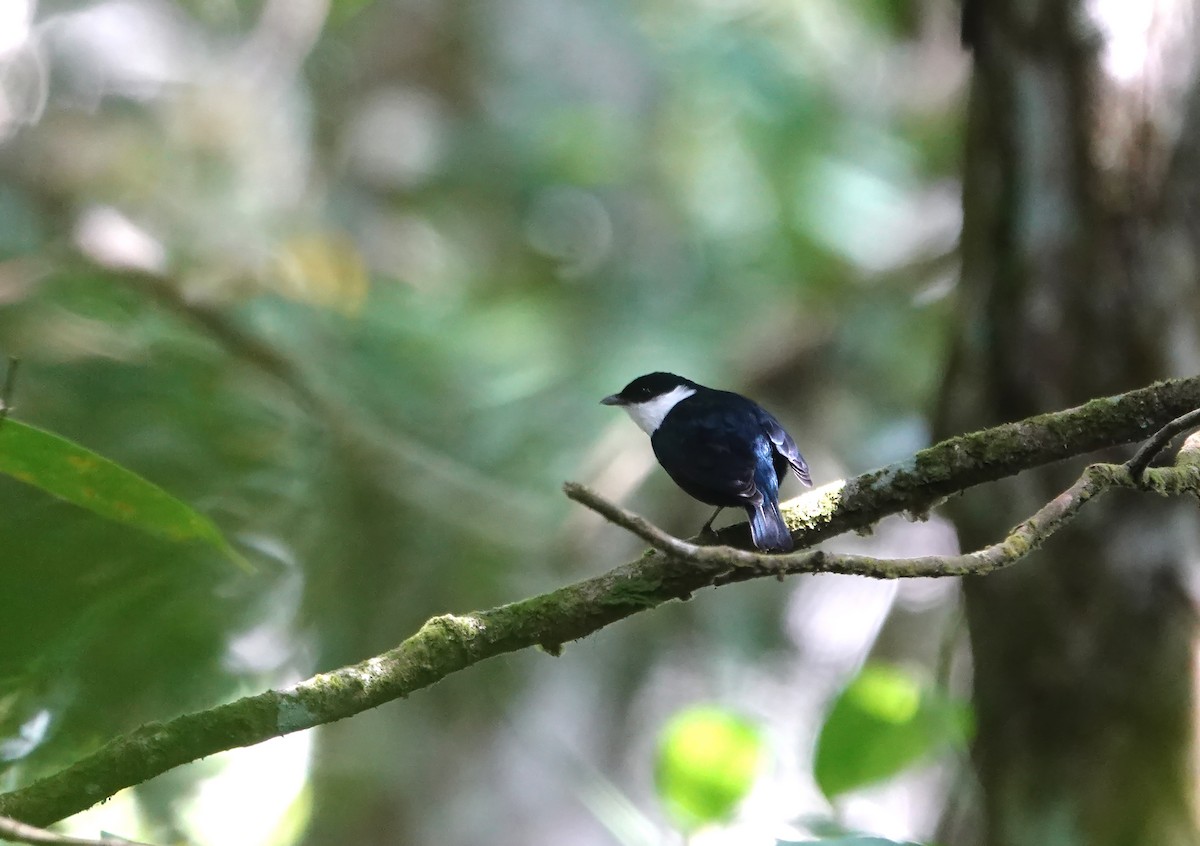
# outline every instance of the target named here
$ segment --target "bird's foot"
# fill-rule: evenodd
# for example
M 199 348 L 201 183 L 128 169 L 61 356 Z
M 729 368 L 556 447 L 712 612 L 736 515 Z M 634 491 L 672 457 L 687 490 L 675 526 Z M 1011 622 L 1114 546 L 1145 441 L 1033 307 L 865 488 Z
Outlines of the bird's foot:
M 717 508 L 707 522 L 702 526 L 698 536 L 703 545 L 717 545 L 719 539 L 716 531 L 712 528 L 712 524 L 723 509 L 723 506 Z

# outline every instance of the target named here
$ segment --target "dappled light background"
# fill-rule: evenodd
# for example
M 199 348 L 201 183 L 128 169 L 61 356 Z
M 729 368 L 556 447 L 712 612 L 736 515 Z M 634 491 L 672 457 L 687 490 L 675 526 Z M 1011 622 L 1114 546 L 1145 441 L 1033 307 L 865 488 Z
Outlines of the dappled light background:
M 657 469 L 644 434 L 597 400 L 643 372 L 664 369 L 754 396 L 786 422 L 821 484 L 907 455 L 928 442 L 927 414 L 943 370 L 959 223 L 959 125 L 967 68 L 952 0 L 697 0 L 495 0 L 483 4 L 419 0 L 4 0 L 0 5 L 0 355 L 22 358 L 14 414 L 124 463 L 212 517 L 256 565 L 249 575 L 209 549 L 148 538 L 0 477 L 0 595 L 0 783 L 9 788 L 71 760 L 116 733 L 383 652 L 435 614 L 497 605 L 601 572 L 638 554 L 640 545 L 560 495 L 563 480 L 578 479 L 687 537 L 707 516 Z M 949 755 L 829 807 L 811 777 L 813 742 L 830 699 L 872 652 L 954 687 L 958 628 L 954 585 L 811 578 L 723 588 L 616 625 L 554 657 L 529 651 L 467 670 L 426 691 L 351 720 L 181 768 L 74 821 L 78 832 L 205 844 L 468 843 L 660 844 L 680 841 L 654 795 L 653 764 L 657 734 L 673 712 L 699 702 L 730 707 L 765 728 L 771 760 L 738 818 L 703 841 L 763 845 L 833 824 L 895 837 L 930 837 L 961 764 Z M 954 550 L 947 525 L 897 519 L 839 546 L 890 555 Z

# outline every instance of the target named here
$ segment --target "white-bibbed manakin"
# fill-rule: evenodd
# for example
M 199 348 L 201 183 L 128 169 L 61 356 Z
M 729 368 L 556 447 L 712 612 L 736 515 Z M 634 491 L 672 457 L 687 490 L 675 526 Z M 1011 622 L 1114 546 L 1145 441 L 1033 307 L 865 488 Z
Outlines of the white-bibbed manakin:
M 747 512 L 754 546 L 765 551 L 790 551 L 794 544 L 779 508 L 779 485 L 790 470 L 805 486 L 811 486 L 809 469 L 792 438 L 772 415 L 750 399 L 735 393 L 711 389 L 674 374 L 657 372 L 634 379 L 620 392 L 601 399 L 602 404 L 622 407 L 649 436 L 656 458 L 676 484 L 693 498 L 718 508 L 702 529 L 705 533 L 724 507 L 741 507 Z

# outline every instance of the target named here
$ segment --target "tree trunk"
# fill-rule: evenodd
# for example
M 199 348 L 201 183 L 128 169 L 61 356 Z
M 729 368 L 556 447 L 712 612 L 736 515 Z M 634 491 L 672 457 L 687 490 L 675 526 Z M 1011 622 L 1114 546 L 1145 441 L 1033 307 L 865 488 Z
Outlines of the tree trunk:
M 971 2 L 964 13 L 964 34 L 976 53 L 966 148 L 959 331 L 938 414 L 938 437 L 1062 407 L 1197 368 L 1195 299 L 1200 188 L 1200 95 L 1172 75 L 1177 48 L 1196 45 L 1193 25 L 1148 35 L 1143 77 L 1124 88 L 1105 75 L 1104 31 L 1087 20 L 1082 0 L 1033 0 L 1025 3 Z M 1131 494 L 1099 500 L 1041 552 L 1018 568 L 965 584 L 977 720 L 974 762 L 981 790 L 982 819 L 974 837 L 947 834 L 947 840 L 1005 846 L 1152 844 L 1166 846 L 1200 843 L 1193 810 L 1192 738 L 1194 613 L 1183 566 L 1196 558 L 1196 508 Z M 1031 473 L 964 498 L 952 508 L 964 546 L 971 549 L 990 542 L 1066 486 L 1078 466 Z M 1188 105 L 1191 109 L 1182 132 L 1170 120 Z

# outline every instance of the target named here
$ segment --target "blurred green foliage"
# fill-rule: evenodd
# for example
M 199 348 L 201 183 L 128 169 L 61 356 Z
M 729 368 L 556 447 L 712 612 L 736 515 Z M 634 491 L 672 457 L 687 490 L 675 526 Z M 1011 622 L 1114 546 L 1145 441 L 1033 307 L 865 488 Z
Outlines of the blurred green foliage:
M 968 738 L 969 709 L 965 703 L 951 699 L 935 687 L 924 685 L 911 673 L 895 666 L 868 664 L 847 686 L 833 703 L 819 736 L 815 760 L 815 777 L 825 795 L 832 798 L 848 791 L 894 775 L 925 757 L 950 746 L 963 749 Z
M 743 717 L 714 706 L 697 706 L 674 715 L 662 730 L 655 772 L 656 787 L 667 811 L 684 832 L 728 819 L 751 788 L 763 769 L 766 753 L 764 741 L 758 728 Z
M 940 375 L 957 230 L 956 158 L 963 61 L 951 0 L 780 3 L 764 0 L 437 3 L 426 0 L 44 0 L 3 34 L 15 45 L 0 54 L 0 353 L 25 361 L 15 416 L 114 460 L 207 515 L 256 566 L 252 576 L 230 567 L 219 551 L 136 534 L 0 477 L 1 595 L 14 598 L 0 620 L 0 781 L 11 786 L 72 759 L 118 731 L 386 650 L 433 614 L 494 605 L 606 569 L 639 551 L 629 539 L 570 508 L 557 491 L 566 477 L 587 482 L 684 535 L 707 516 L 657 472 L 642 434 L 595 403 L 640 373 L 662 368 L 753 395 L 788 423 L 821 483 L 905 455 L 926 441 L 925 413 Z M 322 731 L 310 765 L 308 817 L 290 826 L 314 842 L 592 842 L 613 827 L 588 805 L 584 759 L 658 826 L 651 772 L 657 719 L 703 696 L 778 724 L 795 700 L 765 694 L 811 657 L 787 620 L 800 583 L 741 586 L 660 610 L 569 648 L 559 661 L 524 655 L 478 667 L 404 703 Z M 215 764 L 153 782 L 136 793 L 149 841 L 184 836 L 181 808 Z

